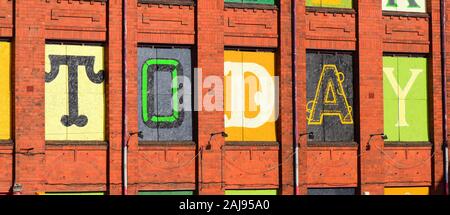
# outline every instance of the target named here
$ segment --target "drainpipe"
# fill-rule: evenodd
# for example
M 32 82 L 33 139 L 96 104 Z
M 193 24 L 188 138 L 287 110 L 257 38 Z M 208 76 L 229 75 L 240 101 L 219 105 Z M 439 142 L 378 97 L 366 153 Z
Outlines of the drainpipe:
M 122 78 L 122 85 L 123 83 L 122 90 L 122 100 L 123 104 L 122 115 L 122 139 L 123 149 L 122 153 L 123 153 L 122 157 L 123 163 L 122 162 L 123 173 L 122 171 L 123 177 L 123 195 L 127 195 L 128 185 L 127 159 L 128 157 L 127 128 L 127 44 L 127 0 L 122 0 L 123 30 L 123 35 L 122 41 L 123 45 L 122 54 L 123 59 Z
M 443 118 L 444 142 L 443 140 L 444 158 L 445 186 L 445 193 L 449 196 L 449 185 L 448 187 L 449 179 L 448 171 L 449 169 L 448 148 L 447 125 L 447 90 L 446 67 L 446 30 L 445 26 L 446 18 L 446 5 L 445 0 L 440 0 L 440 8 L 441 14 L 440 18 L 441 36 L 441 56 L 442 78 L 442 92 L 443 114 Z
M 292 26 L 292 48 L 293 52 L 292 56 L 293 86 L 293 91 L 294 96 L 293 101 L 293 106 L 294 112 L 293 110 L 294 128 L 294 146 L 295 154 L 294 152 L 295 164 L 295 168 L 294 172 L 295 178 L 295 195 L 299 195 L 299 154 L 298 156 L 299 148 L 298 122 L 297 119 L 298 114 L 297 105 L 297 67 L 296 69 L 297 63 L 297 49 L 296 45 L 297 27 L 296 17 L 297 17 L 296 11 L 297 7 L 297 0 L 293 0 L 292 3 L 292 22 L 291 20 Z

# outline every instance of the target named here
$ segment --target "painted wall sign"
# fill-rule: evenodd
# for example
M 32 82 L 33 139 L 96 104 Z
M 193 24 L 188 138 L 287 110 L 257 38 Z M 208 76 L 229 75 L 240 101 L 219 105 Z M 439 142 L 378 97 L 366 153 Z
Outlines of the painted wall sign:
M 277 190 L 272 189 L 269 189 L 265 190 L 225 190 L 225 195 L 277 195 Z
M 10 69 L 11 56 L 10 43 L 8 42 L 0 42 L 0 105 L 0 140 L 6 140 L 11 139 L 11 107 L 10 98 L 11 100 Z
M 48 44 L 46 47 L 45 70 L 45 122 L 46 140 L 104 140 L 105 121 L 104 74 L 104 63 L 103 47 L 99 46 L 63 45 L 52 45 Z
M 308 188 L 308 195 L 356 195 L 356 189 L 354 188 Z
M 190 49 L 173 48 L 150 48 L 142 47 L 138 49 L 138 103 L 139 109 L 138 114 L 139 130 L 142 131 L 144 136 L 141 140 L 154 141 L 183 141 L 192 140 L 192 113 L 191 104 L 192 100 L 191 83 L 191 53 Z
M 384 102 L 384 132 L 388 137 L 387 141 L 429 141 L 428 130 L 428 113 L 427 90 L 427 59 L 414 57 L 383 57 L 383 80 Z
M 385 11 L 389 11 L 408 12 L 418 12 L 425 13 L 426 11 L 426 0 L 382 0 L 382 9 Z
M 352 0 L 306 0 L 306 6 L 319 7 L 339 8 L 351 8 L 353 7 L 353 3 Z
M 387 195 L 429 195 L 429 187 L 392 187 L 388 188 L 384 188 L 384 194 Z
M 228 134 L 227 141 L 276 141 L 275 128 L 276 112 L 275 108 L 276 104 L 274 70 L 274 53 L 270 52 L 252 52 L 230 51 L 225 51 L 225 61 L 224 65 L 225 79 L 225 96 L 224 100 L 225 112 L 225 130 Z
M 311 141 L 352 141 L 354 138 L 353 99 L 353 62 L 352 55 L 348 54 L 335 54 L 307 53 L 307 104 L 306 108 L 307 114 L 307 122 L 308 132 L 314 132 L 315 139 Z

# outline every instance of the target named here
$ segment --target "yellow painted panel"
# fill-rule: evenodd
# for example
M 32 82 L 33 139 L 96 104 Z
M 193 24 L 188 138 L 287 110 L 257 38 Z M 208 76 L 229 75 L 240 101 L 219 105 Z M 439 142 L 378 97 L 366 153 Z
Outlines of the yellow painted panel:
M 72 126 L 68 128 L 68 140 L 105 140 L 104 130 L 105 132 L 105 107 L 104 80 L 101 84 L 94 83 L 89 79 L 84 66 L 78 66 L 78 108 L 79 114 L 87 115 L 88 123 L 83 127 Z M 67 55 L 84 56 L 95 56 L 94 67 L 94 72 L 97 73 L 100 71 L 104 70 L 104 51 L 102 46 L 87 46 L 69 45 L 67 48 Z
M 92 93 L 79 93 L 79 106 L 86 108 L 81 108 L 79 113 L 88 116 L 88 122 L 85 127 L 81 127 L 73 126 L 69 127 L 67 135 L 68 140 L 104 140 L 105 120 L 104 94 Z
M 427 187 L 392 187 L 390 188 L 384 188 L 384 194 L 387 195 L 429 195 L 429 188 Z
M 46 140 L 67 140 L 67 128 L 61 122 L 61 117 L 68 112 L 68 93 L 67 87 L 68 73 L 68 69 L 67 65 L 60 65 L 57 77 L 53 81 L 45 83 L 45 136 Z M 51 72 L 51 62 L 49 56 L 54 55 L 66 55 L 66 47 L 61 45 L 46 45 L 45 50 L 46 55 L 45 60 L 45 71 L 47 74 Z
M 245 106 L 243 130 L 244 141 L 276 141 L 276 129 L 275 124 L 276 112 L 275 108 L 276 104 L 275 86 L 275 82 L 274 78 L 275 74 L 275 55 L 271 52 L 243 52 L 243 70 L 245 81 Z
M 59 72 L 55 79 L 50 82 L 46 82 L 46 140 L 79 140 L 83 141 L 94 140 L 105 140 L 104 132 L 105 128 L 105 111 L 104 80 L 100 83 L 95 83 L 89 79 L 85 65 L 89 63 L 80 61 L 77 70 L 77 75 L 78 87 L 73 90 L 77 96 L 77 104 L 78 116 L 86 116 L 87 122 L 83 125 L 79 125 L 73 124 L 67 127 L 61 122 L 62 116 L 69 115 L 70 105 L 68 73 L 68 65 L 63 65 L 59 66 Z M 51 55 L 68 56 L 67 59 L 71 56 L 94 56 L 93 72 L 97 73 L 104 70 L 104 60 L 103 47 L 97 46 L 61 45 L 46 45 L 46 72 L 50 72 L 51 65 L 49 57 Z
M 232 96 L 232 91 L 239 93 L 243 91 L 244 84 L 242 80 L 236 79 L 231 79 L 234 77 L 242 76 L 242 52 L 236 51 L 225 51 L 224 55 L 225 67 L 225 71 L 224 83 L 225 87 L 224 98 L 224 103 L 225 121 L 231 122 L 229 121 L 238 122 L 234 124 L 239 124 L 239 126 L 227 126 L 227 123 L 225 123 L 225 132 L 229 135 L 224 139 L 227 141 L 243 141 L 243 127 L 242 129 L 243 121 L 243 112 L 238 110 L 232 111 L 232 99 L 237 99 Z
M 275 128 L 275 120 L 276 116 L 275 103 L 275 84 L 274 80 L 275 70 L 274 53 L 268 52 L 254 52 L 226 51 L 224 67 L 225 73 L 225 130 L 228 134 L 227 141 L 276 141 Z
M 11 124 L 10 119 L 11 121 L 11 108 L 10 101 L 11 97 L 10 82 L 10 63 L 11 59 L 10 42 L 0 42 L 0 139 L 4 140 L 11 139 L 11 134 L 10 130 Z

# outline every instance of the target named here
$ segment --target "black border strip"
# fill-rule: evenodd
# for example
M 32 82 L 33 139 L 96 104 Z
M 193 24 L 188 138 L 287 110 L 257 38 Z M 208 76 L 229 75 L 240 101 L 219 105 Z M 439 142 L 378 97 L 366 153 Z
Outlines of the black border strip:
M 356 142 L 348 142 L 350 141 L 342 142 L 324 142 L 320 141 L 322 142 L 309 142 L 307 143 L 307 147 L 315 148 L 326 147 L 357 147 L 360 145 Z
M 425 18 L 430 18 L 430 15 L 428 13 L 416 12 L 411 12 L 393 11 L 382 11 L 382 15 L 385 16 L 391 16 L 404 17 L 408 17 Z
M 139 146 L 150 147 L 167 147 L 184 146 L 195 146 L 197 142 L 193 141 L 153 141 L 139 140 L 138 143 Z
M 262 4 L 244 3 L 239 3 L 225 2 L 224 5 L 225 8 L 231 8 L 248 9 L 258 9 L 265 10 L 263 9 L 270 10 L 278 10 L 278 1 L 276 1 L 275 4 Z
M 384 147 L 390 148 L 391 147 L 427 147 L 425 148 L 431 147 L 429 148 L 433 147 L 433 143 L 431 142 L 403 142 L 399 141 L 401 142 L 384 142 Z
M 86 41 L 82 41 L 74 40 L 75 41 L 67 40 L 48 40 L 46 39 L 45 41 L 45 45 L 71 45 L 90 46 L 100 46 L 105 48 L 106 50 L 107 46 L 107 42 Z M 105 53 L 105 50 L 104 51 Z
M 71 140 L 67 141 L 61 140 L 63 141 L 47 140 L 45 142 L 46 147 L 47 146 L 77 146 L 81 145 L 86 146 L 106 146 L 108 145 L 108 141 L 76 141 Z
M 195 45 L 185 44 L 161 44 L 143 43 L 138 43 L 137 46 L 137 48 L 187 48 L 191 49 L 191 53 L 194 49 Z
M 2 139 L 4 140 L 0 140 L 0 145 L 2 146 L 7 145 L 5 146 L 12 145 L 14 144 L 14 141 L 11 139 Z
M 225 46 L 224 49 L 224 51 L 234 51 L 251 52 L 271 52 L 275 54 L 275 57 L 277 57 L 278 48 L 267 48 L 255 47 L 251 47 L 233 46 Z
M 383 52 L 382 58 L 383 57 L 421 57 L 429 59 L 429 57 L 430 53 L 406 53 L 390 52 Z
M 281 145 L 278 141 L 225 141 L 224 146 L 228 147 L 232 147 L 249 146 L 275 146 L 277 147 Z

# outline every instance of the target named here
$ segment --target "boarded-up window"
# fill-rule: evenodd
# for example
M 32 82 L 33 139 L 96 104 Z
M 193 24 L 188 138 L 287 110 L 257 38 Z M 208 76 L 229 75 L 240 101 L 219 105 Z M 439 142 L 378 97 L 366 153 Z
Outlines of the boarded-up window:
M 0 42 L 0 140 L 6 140 L 11 139 L 10 123 L 11 119 L 11 106 L 10 101 L 11 97 L 10 72 L 10 63 L 11 59 L 10 42 Z
M 45 136 L 46 140 L 71 140 L 84 141 L 99 140 L 101 141 L 105 139 L 105 103 L 104 84 L 105 80 L 104 65 L 104 51 L 102 46 L 78 45 L 65 45 L 47 44 L 45 48 L 46 55 L 45 60 Z
M 384 102 L 384 132 L 388 137 L 387 141 L 429 141 L 428 124 L 427 80 L 427 59 L 420 57 L 383 57 L 383 80 Z
M 308 195 L 356 195 L 356 191 L 355 188 L 308 188 Z
M 382 7 L 383 11 L 388 11 L 407 12 L 414 12 L 425 13 L 426 11 L 426 0 L 382 0 Z
M 225 109 L 225 130 L 228 135 L 226 141 L 276 141 L 275 129 L 276 111 L 275 82 L 274 53 L 270 52 L 225 51 L 225 61 L 224 65 L 225 79 L 225 101 L 224 105 Z
M 270 4 L 274 5 L 275 4 L 275 0 L 225 0 L 225 2 L 234 3 L 243 3 L 260 4 Z
M 353 58 L 351 54 L 339 53 L 328 54 L 326 53 L 307 53 L 307 104 L 306 111 L 308 132 L 314 132 L 314 139 L 310 140 L 322 142 L 327 141 L 333 142 L 340 141 L 354 141 L 353 97 L 354 93 L 353 88 Z
M 353 7 L 353 3 L 352 0 L 306 0 L 306 6 L 317 7 L 337 8 L 351 8 Z
M 138 99 L 138 116 L 139 130 L 143 132 L 143 138 L 140 140 L 151 141 L 189 141 L 193 139 L 192 116 L 192 104 L 191 78 L 192 74 L 191 70 L 191 53 L 190 49 L 184 48 L 158 48 L 140 47 L 138 50 L 138 90 L 139 94 Z

